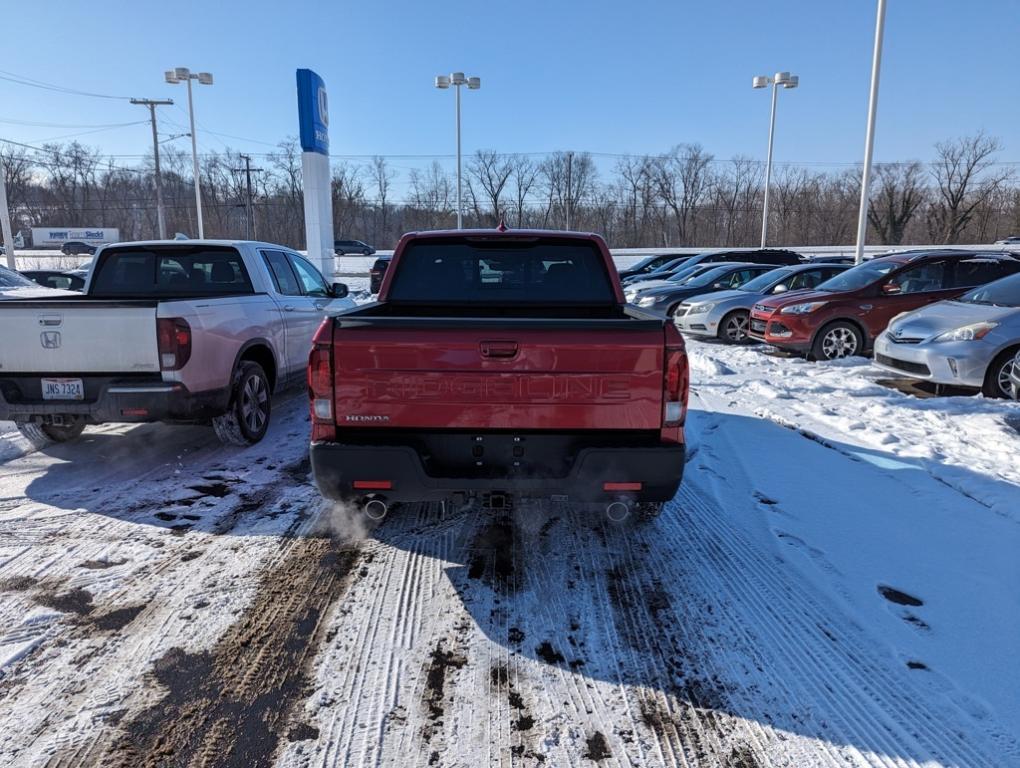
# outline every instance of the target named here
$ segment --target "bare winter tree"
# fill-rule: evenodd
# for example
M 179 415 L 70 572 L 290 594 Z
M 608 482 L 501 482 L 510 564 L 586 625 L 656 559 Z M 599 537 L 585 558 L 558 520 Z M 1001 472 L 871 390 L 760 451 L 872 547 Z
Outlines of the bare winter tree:
M 484 198 L 491 225 L 496 226 L 505 214 L 504 207 L 501 201 L 506 187 L 514 171 L 514 164 L 511 157 L 500 155 L 494 150 L 478 150 L 468 163 L 468 172 L 477 184 Z M 479 210 L 478 215 L 485 215 Z
M 454 213 L 454 207 L 451 201 L 454 195 L 454 185 L 439 163 L 434 161 L 425 173 L 414 169 L 410 172 L 410 205 L 412 209 L 409 213 L 411 221 L 418 222 L 414 228 L 435 229 L 448 225 Z
M 935 182 L 935 199 L 928 209 L 928 229 L 933 242 L 956 243 L 970 222 L 979 206 L 988 200 L 1009 177 L 1009 170 L 993 172 L 994 156 L 1002 148 L 998 140 L 981 132 L 973 136 L 936 143 L 936 158 L 931 167 L 931 174 Z
M 371 185 L 376 196 L 377 215 L 373 217 L 373 233 L 372 238 L 373 242 L 379 242 L 382 237 L 389 237 L 388 227 L 389 219 L 389 195 L 391 186 L 396 177 L 396 171 L 389 167 L 385 158 L 380 156 L 374 156 L 368 170 Z
M 722 244 L 733 246 L 753 241 L 754 231 L 760 211 L 763 179 L 763 172 L 761 164 L 745 156 L 734 156 L 713 185 L 714 200 L 722 215 Z
M 869 202 L 868 219 L 883 245 L 901 245 L 908 226 L 925 201 L 927 193 L 923 168 L 919 160 L 903 163 L 890 163 L 876 164 L 874 168 L 875 183 Z
M 668 154 L 657 157 L 654 161 L 654 174 L 659 197 L 673 215 L 678 239 L 678 245 L 688 245 L 695 241 L 695 209 L 702 203 L 710 188 L 710 178 L 709 167 L 713 157 L 697 144 L 675 146 Z
M 524 226 L 527 219 L 528 198 L 538 179 L 540 170 L 538 165 L 525 155 L 514 154 L 510 158 L 512 168 L 510 180 L 510 184 L 513 196 L 515 220 L 514 226 L 520 228 Z
M 563 228 L 571 228 L 576 225 L 581 201 L 591 194 L 596 183 L 597 171 L 590 153 L 556 152 L 547 159 L 540 167 L 540 172 L 546 191 L 547 206 L 543 226 L 549 226 L 551 217 L 557 218 Z

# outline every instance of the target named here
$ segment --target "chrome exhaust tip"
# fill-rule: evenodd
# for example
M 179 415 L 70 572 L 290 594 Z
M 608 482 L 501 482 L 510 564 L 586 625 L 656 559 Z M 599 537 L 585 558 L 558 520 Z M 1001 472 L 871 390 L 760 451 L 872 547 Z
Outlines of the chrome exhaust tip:
M 379 521 L 385 517 L 388 511 L 388 506 L 384 501 L 377 499 L 373 499 L 366 503 L 363 510 L 366 516 L 373 520 Z
M 629 505 L 624 502 L 616 501 L 607 505 L 606 510 L 606 514 L 609 520 L 615 523 L 623 522 L 629 515 L 631 510 Z

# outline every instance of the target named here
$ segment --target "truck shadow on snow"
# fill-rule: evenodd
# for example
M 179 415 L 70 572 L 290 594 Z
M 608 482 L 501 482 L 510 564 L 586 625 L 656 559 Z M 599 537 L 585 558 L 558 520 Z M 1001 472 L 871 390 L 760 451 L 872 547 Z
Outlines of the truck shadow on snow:
M 786 565 L 791 542 L 778 538 L 773 547 L 741 535 L 735 518 L 774 515 L 781 502 L 759 493 L 725 509 L 689 482 L 656 522 L 615 525 L 598 512 L 567 505 L 518 507 L 509 514 L 473 509 L 451 512 L 437 508 L 395 511 L 372 535 L 383 543 L 456 563 L 444 573 L 474 625 L 492 642 L 539 665 L 523 673 L 532 684 L 511 689 L 511 703 L 528 729 L 533 728 L 523 691 L 550 688 L 565 696 L 598 680 L 611 687 L 591 697 L 612 696 L 624 685 L 630 706 L 612 705 L 616 712 L 630 711 L 606 744 L 628 742 L 636 722 L 697 760 L 717 760 L 710 764 L 758 766 L 746 745 L 749 722 L 774 732 L 789 732 L 886 758 L 977 765 L 1000 763 L 984 754 L 996 724 L 971 718 L 917 676 L 931 673 L 921 661 L 903 662 L 889 654 L 817 586 Z M 698 451 L 714 452 L 713 433 L 756 433 L 770 439 L 803 441 L 803 436 L 762 420 L 713 413 L 702 421 L 689 474 L 697 473 Z M 804 455 L 845 462 L 861 448 L 813 440 L 804 443 Z M 887 490 L 861 487 L 855 497 L 833 502 L 835 514 L 870 505 L 881 510 Z M 890 456 L 870 451 L 854 471 L 891 473 L 890 467 L 911 468 Z M 472 664 L 466 638 L 459 649 L 448 637 L 435 653 L 454 654 Z M 788 473 L 791 488 L 803 481 L 804 467 L 791 462 L 775 471 Z M 507 678 L 507 670 L 492 669 L 493 680 Z M 1016 744 L 1013 734 L 999 734 L 1005 743 Z M 890 600 L 880 588 L 874 599 Z

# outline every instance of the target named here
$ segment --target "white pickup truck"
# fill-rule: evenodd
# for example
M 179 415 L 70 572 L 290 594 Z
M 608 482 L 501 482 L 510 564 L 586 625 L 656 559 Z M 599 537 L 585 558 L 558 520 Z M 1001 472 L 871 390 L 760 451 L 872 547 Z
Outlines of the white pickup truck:
M 83 294 L 0 301 L 0 420 L 14 421 L 25 436 L 37 444 L 76 439 L 88 423 L 129 422 L 210 423 L 222 441 L 242 445 L 258 442 L 268 430 L 273 393 L 304 380 L 312 337 L 326 313 L 354 307 L 343 283 L 328 284 L 316 268 L 300 254 L 279 245 L 247 241 L 190 240 L 122 243 L 104 247 L 95 256 Z

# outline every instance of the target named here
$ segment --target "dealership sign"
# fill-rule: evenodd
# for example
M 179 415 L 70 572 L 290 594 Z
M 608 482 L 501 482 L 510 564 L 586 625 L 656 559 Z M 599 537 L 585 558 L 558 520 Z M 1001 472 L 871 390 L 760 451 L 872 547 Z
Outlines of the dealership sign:
M 120 241 L 119 230 L 115 228 L 31 228 L 33 247 L 58 247 L 69 241 L 79 241 L 94 245 L 98 245 Z
M 300 144 L 304 152 L 315 152 L 325 155 L 329 154 L 328 117 L 328 102 L 324 81 L 318 74 L 308 69 L 297 69 L 297 76 Z

